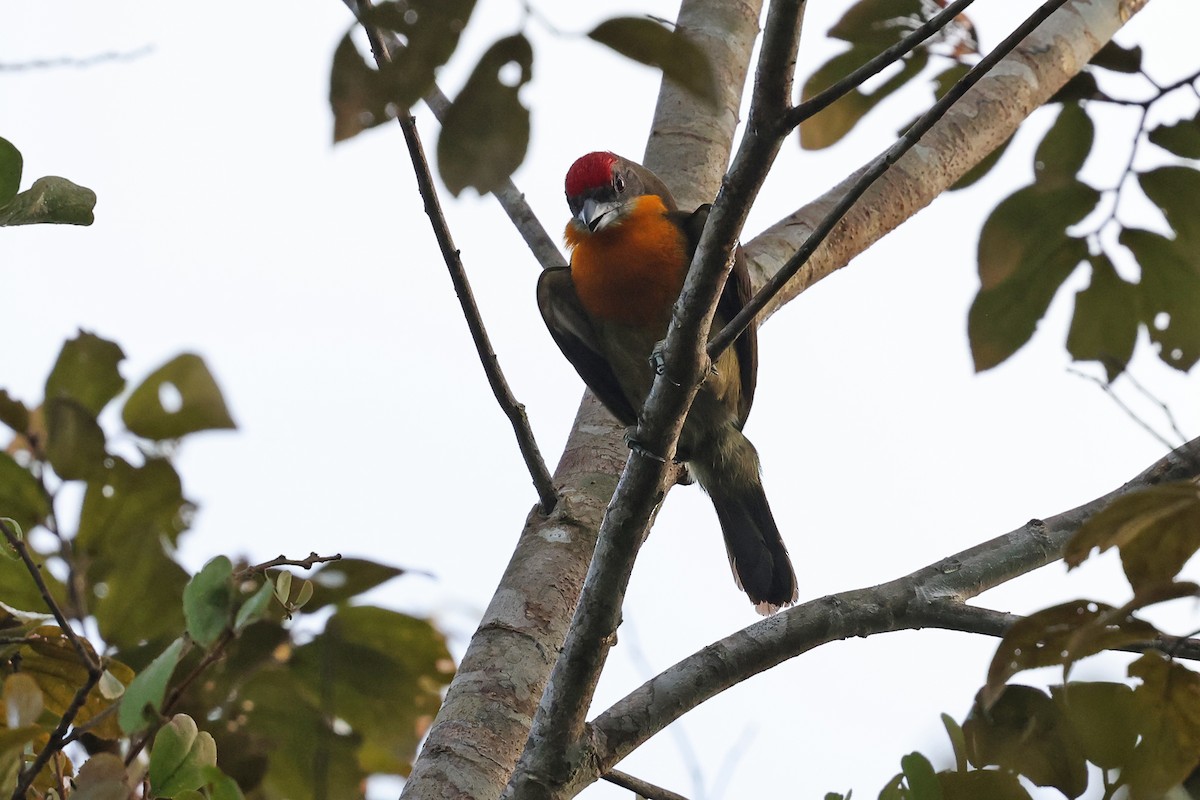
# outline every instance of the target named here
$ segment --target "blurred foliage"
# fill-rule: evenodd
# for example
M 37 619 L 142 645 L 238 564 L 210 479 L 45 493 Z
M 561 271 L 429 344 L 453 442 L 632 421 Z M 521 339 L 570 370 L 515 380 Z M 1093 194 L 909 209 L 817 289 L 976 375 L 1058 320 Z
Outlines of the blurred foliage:
M 1091 283 L 1077 293 L 1066 346 L 1073 359 L 1101 363 L 1111 381 L 1123 372 L 1133 354 L 1139 329 L 1145 330 L 1163 362 L 1186 372 L 1200 359 L 1200 225 L 1193 210 L 1200 198 L 1200 114 L 1162 124 L 1148 125 L 1151 107 L 1166 97 L 1194 91 L 1200 73 L 1162 86 L 1143 71 L 1141 49 L 1109 43 L 1046 104 L 1059 107 L 1057 119 L 1045 134 L 1034 158 L 1034 182 L 1000 202 L 983 225 L 977 255 L 981 286 L 968 315 L 968 333 L 977 372 L 1002 364 L 1029 340 L 1061 286 L 1084 264 L 1091 271 Z M 880 102 L 918 80 L 928 80 L 937 98 L 947 93 L 979 56 L 970 19 L 962 16 L 907 56 L 872 90 L 857 87 L 800 126 L 801 145 L 812 150 L 831 146 L 855 128 Z M 803 98 L 814 97 L 927 20 L 944 5 L 913 0 L 859 0 L 829 32 L 850 46 L 817 69 L 804 84 Z M 1122 197 L 1138 190 L 1162 211 L 1172 232 L 1169 236 L 1126 225 Z M 1135 128 L 1108 124 L 1101 140 L 1088 110 L 1103 104 L 1127 108 L 1138 120 Z M 1150 97 L 1108 94 L 1106 74 L 1142 75 L 1150 90 Z M 1094 170 L 1100 183 L 1085 181 L 1079 174 L 1094 151 L 1133 150 L 1127 161 Z M 1007 142 L 968 173 L 955 188 L 973 184 L 999 161 Z M 1134 164 L 1165 161 L 1175 163 L 1145 169 Z M 1139 274 L 1137 281 L 1123 277 L 1122 272 Z
M 31 224 L 62 224 L 91 225 L 94 220 L 93 211 L 96 201 L 95 193 L 64 178 L 51 176 L 39 178 L 25 191 L 19 191 L 23 170 L 22 153 L 10 142 L 0 137 L 0 226 L 11 226 Z
M 475 0 L 386 0 L 375 5 L 366 4 L 360 22 L 380 34 L 390 58 L 367 61 L 354 40 L 358 25 L 348 30 L 334 52 L 330 80 L 330 102 L 334 124 L 334 142 L 342 141 L 403 114 L 435 88 L 435 72 L 453 56 L 461 33 L 474 11 Z M 470 186 L 482 195 L 501 188 L 526 157 L 530 135 L 530 111 L 519 100 L 519 91 L 532 77 L 534 53 L 525 35 L 519 33 L 498 39 L 481 56 L 465 85 L 446 111 L 437 143 L 438 169 L 446 188 L 455 195 Z M 647 17 L 617 17 L 605 21 L 588 33 L 588 38 L 632 60 L 651 66 L 711 107 L 717 107 L 718 91 L 712 68 L 704 52 L 682 32 Z
M 374 773 L 408 774 L 419 738 L 431 720 L 454 667 L 442 635 L 427 622 L 388 610 L 350 603 L 403 570 L 366 560 L 309 557 L 310 576 L 293 582 L 292 562 L 254 567 L 218 555 L 192 576 L 176 561 L 175 551 L 195 513 L 170 458 L 182 441 L 199 432 L 235 427 L 222 395 L 203 359 L 190 353 L 175 357 L 127 391 L 119 345 L 83 331 L 63 345 L 39 403 L 26 403 L 0 389 L 0 422 L 12 431 L 0 461 L 0 654 L 5 714 L 0 720 L 0 794 L 10 797 L 22 779 L 33 797 L 126 798 L 145 775 L 152 796 L 210 800 L 358 798 L 364 780 Z M 58 613 L 79 630 L 98 631 L 103 646 L 69 636 L 58 624 L 21 555 L 29 555 Z M 92 757 L 73 764 L 54 732 L 64 721 Z M 303 641 L 293 635 L 294 620 L 315 613 L 325 625 L 308 623 Z M 63 528 L 62 519 L 78 519 L 73 531 Z M 119 419 L 125 429 L 108 430 Z

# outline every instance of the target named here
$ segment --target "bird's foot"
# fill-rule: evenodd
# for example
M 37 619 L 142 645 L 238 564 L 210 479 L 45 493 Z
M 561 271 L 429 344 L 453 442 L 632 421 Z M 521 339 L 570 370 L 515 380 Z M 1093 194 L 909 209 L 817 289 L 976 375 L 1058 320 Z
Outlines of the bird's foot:
M 666 463 L 666 459 L 652 452 L 648 449 L 636 438 L 637 432 L 637 426 L 629 426 L 624 433 L 624 440 L 629 449 L 639 455 L 662 463 Z
M 665 356 L 665 340 L 661 340 L 655 344 L 649 357 L 648 361 L 656 375 L 663 375 L 666 369 Z M 707 374 L 714 376 L 719 374 L 715 362 L 710 364 L 709 373 Z M 668 378 L 673 385 L 680 385 L 679 383 Z

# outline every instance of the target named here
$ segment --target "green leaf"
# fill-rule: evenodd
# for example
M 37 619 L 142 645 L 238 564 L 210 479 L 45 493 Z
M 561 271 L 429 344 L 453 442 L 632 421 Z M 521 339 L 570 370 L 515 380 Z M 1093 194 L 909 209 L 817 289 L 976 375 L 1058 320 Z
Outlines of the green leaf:
M 920 18 L 922 11 L 920 0 L 858 0 L 829 31 L 830 37 L 880 50 L 897 42 L 912 29 L 911 20 Z
M 75 401 L 66 397 L 55 397 L 47 400 L 45 407 L 45 417 L 47 433 L 46 455 L 56 474 L 64 480 L 88 480 L 104 470 L 107 457 L 105 435 L 92 413 Z
M 533 50 L 524 36 L 517 35 L 498 40 L 482 57 L 462 90 L 445 115 L 437 149 L 438 166 L 443 182 L 455 197 L 468 185 L 483 194 L 499 189 L 523 161 L 528 147 L 530 131 L 529 111 L 520 102 L 518 90 L 531 79 Z M 501 81 L 501 70 L 515 64 L 519 69 L 519 77 L 507 83 Z
M 0 138 L 0 207 L 6 206 L 18 193 L 23 167 L 23 159 L 19 150 L 8 140 Z
M 1142 737 L 1120 776 L 1128 786 L 1133 800 L 1148 800 L 1162 797 L 1170 789 L 1183 781 L 1200 762 L 1200 675 L 1154 651 L 1149 651 L 1128 667 L 1129 675 L 1143 682 L 1133 690 L 1134 700 L 1140 724 L 1137 728 Z
M 357 596 L 387 581 L 404 573 L 403 569 L 368 560 L 352 558 L 344 558 L 334 562 L 327 563 L 314 572 L 311 579 L 314 586 L 313 596 L 308 606 L 310 612 L 326 606 L 340 603 Z
M 936 774 L 929 760 L 919 752 L 913 752 L 901 758 L 901 766 L 909 790 L 908 797 L 912 800 L 943 800 L 943 793 Z
M 1005 691 L 1005 682 L 1020 671 L 1041 667 L 1062 665 L 1068 667 L 1077 661 L 1105 650 L 1155 639 L 1158 635 L 1157 629 L 1148 623 L 1130 616 L 1113 619 L 1111 606 L 1086 600 L 1076 600 L 1041 610 L 1015 622 L 1005 634 L 989 667 L 987 684 L 980 693 L 980 701 L 986 709 Z
M 49 502 L 39 482 L 30 472 L 20 465 L 7 453 L 0 451 L 0 516 L 12 518 L 25 530 L 31 529 L 45 519 L 49 512 Z M 6 596 L 0 592 L 0 597 Z
M 825 148 L 840 140 L 873 108 L 908 82 L 923 70 L 928 61 L 928 55 L 924 50 L 911 53 L 902 63 L 899 71 L 869 93 L 857 87 L 800 125 L 800 139 L 802 147 L 813 150 Z M 878 54 L 872 47 L 857 47 L 834 57 L 815 72 L 803 85 L 802 100 L 809 100 Z
M 1158 347 L 1159 356 L 1166 364 L 1183 371 L 1190 369 L 1200 358 L 1200 265 L 1190 247 L 1179 240 L 1173 241 L 1150 231 L 1127 228 L 1120 233 L 1119 240 L 1133 255 L 1143 272 L 1138 287 L 1139 306 L 1151 339 Z
M 1051 687 L 1052 698 L 1063 713 L 1078 737 L 1085 757 L 1091 762 L 1104 769 L 1117 769 L 1123 767 L 1132 753 L 1138 738 L 1132 688 L 1126 684 L 1101 682 L 1071 682 L 1064 685 Z
M 710 62 L 703 50 L 678 28 L 668 28 L 656 21 L 645 17 L 618 17 L 604 21 L 588 34 L 589 38 L 637 62 L 661 69 L 664 76 L 685 89 L 713 110 L 717 108 L 719 100 L 715 77 Z
M 194 432 L 216 429 L 232 429 L 236 427 L 230 416 L 219 388 L 201 357 L 197 355 L 184 353 L 176 357 L 152 373 L 132 393 L 125 404 L 122 416 L 127 428 L 137 435 L 156 440 L 177 439 Z
M 23 434 L 28 433 L 30 418 L 30 412 L 23 403 L 10 396 L 7 390 L 0 389 L 0 422 L 8 426 L 16 433 Z
M 1122 280 L 1105 254 L 1091 256 L 1092 279 L 1088 287 L 1076 293 L 1074 313 L 1067 339 L 1067 349 L 1075 361 L 1095 360 L 1103 365 L 1111 382 L 1123 371 L 1131 358 L 1136 342 L 1141 313 L 1137 286 Z
M 118 366 L 125 356 L 117 344 L 82 330 L 76 337 L 65 343 L 47 380 L 45 388 L 45 400 L 64 397 L 74 400 L 94 416 L 98 416 L 107 403 L 123 390 L 125 383 L 119 372 Z
M 274 588 L 269 580 L 264 580 L 263 586 L 257 591 L 239 608 L 234 621 L 234 630 L 240 632 L 248 626 L 263 619 L 272 597 Z
M 1150 200 L 1160 208 L 1186 251 L 1194 269 L 1197 262 L 1197 250 L 1200 246 L 1200 216 L 1194 212 L 1200 200 L 1200 170 L 1182 166 L 1166 166 L 1138 174 L 1139 185 Z
M 216 747 L 212 736 L 208 732 L 198 731 L 194 719 L 184 714 L 178 714 L 156 734 L 154 749 L 151 753 L 149 772 L 151 789 L 156 797 L 177 797 L 186 792 L 194 792 L 208 783 L 208 769 L 216 766 Z M 165 755 L 159 759 L 157 773 L 155 757 L 161 747 Z
M 21 670 L 35 679 L 43 693 L 46 710 L 59 717 L 75 703 L 77 690 L 88 680 L 88 671 L 68 637 L 57 626 L 45 625 L 32 630 L 40 639 L 28 644 L 22 651 Z M 83 705 L 77 712 L 75 723 L 81 725 L 95 720 L 89 732 L 100 738 L 111 740 L 119 737 L 121 732 L 114 716 L 109 711 L 115 703 L 97 686 L 88 695 Z M 106 666 L 117 681 L 127 684 L 135 678 L 132 669 L 117 661 L 111 659 Z M 95 656 L 91 646 L 84 640 L 85 647 Z
M 998 205 L 983 226 L 978 247 L 978 256 L 981 287 L 969 314 L 968 329 L 976 371 L 982 371 L 1000 364 L 1027 342 L 1060 286 L 1088 255 L 1086 242 L 1067 234 L 1066 229 L 1088 215 L 1099 200 L 1099 192 L 1078 182 L 1047 186 L 1036 184 L 1017 191 Z
M 1162 125 L 1152 129 L 1148 135 L 1149 141 L 1169 151 L 1178 156 L 1191 159 L 1200 159 L 1200 114 L 1189 119 L 1181 120 L 1171 125 Z
M 276 575 L 274 592 L 280 603 L 285 605 L 289 602 L 290 596 L 290 590 L 293 577 L 291 573 L 286 571 L 282 571 Z
M 1139 72 L 1142 64 L 1142 50 L 1140 46 L 1128 48 L 1122 46 L 1116 42 L 1110 40 L 1093 57 L 1089 63 L 1113 71 L 1130 74 Z
M 1081 526 L 1066 545 L 1064 557 L 1068 566 L 1074 567 L 1083 561 L 1095 546 L 1102 551 L 1114 546 L 1119 547 L 1124 571 L 1135 592 L 1171 581 L 1200 546 L 1200 490 L 1192 482 L 1184 481 L 1158 485 L 1119 497 Z
M 351 37 L 353 29 L 343 37 L 334 54 L 330 84 L 330 102 L 334 117 L 334 142 L 341 141 L 402 114 L 433 88 L 436 70 L 448 60 L 457 46 L 461 32 L 468 22 L 475 4 L 474 0 L 405 0 L 401 2 L 384 2 L 371 9 L 364 20 L 366 24 L 394 32 L 405 45 L 392 48 L 391 61 L 380 71 L 369 65 L 359 53 Z
M 183 607 L 188 632 L 194 641 L 206 648 L 214 642 L 230 624 L 233 605 L 232 564 L 226 556 L 218 556 L 209 561 L 188 583 L 183 592 Z
M 9 203 L 0 208 L 0 226 L 11 226 L 33 224 L 70 224 L 88 226 L 94 222 L 93 212 L 97 198 L 93 191 L 60 177 L 49 176 L 35 180 L 29 189 L 16 195 Z
M 147 707 L 156 715 L 161 707 L 172 674 L 183 651 L 184 643 L 182 639 L 177 639 L 128 684 L 120 705 L 118 717 L 121 728 L 126 734 L 134 734 L 144 729 L 154 717 L 148 716 Z
M 1035 179 L 1038 183 L 1062 183 L 1071 182 L 1082 168 L 1093 146 L 1095 131 L 1094 125 L 1082 105 L 1075 103 L 1064 104 L 1057 118 L 1036 150 L 1034 161 Z
M 984 770 L 977 770 L 969 772 L 942 772 L 937 775 L 943 791 L 944 800 L 1030 800 L 1030 795 L 1021 785 L 1016 775 L 1006 771 Z
M 957 771 L 964 772 L 968 769 L 965 739 L 961 726 L 949 714 L 942 713 L 941 718 L 954 752 Z
M 971 762 L 978 768 L 994 765 L 1013 770 L 1039 786 L 1053 786 L 1069 798 L 1078 797 L 1086 790 L 1088 780 L 1086 763 L 1079 742 L 1059 709 L 1043 691 L 1027 686 L 1009 685 L 987 712 L 976 705 L 963 726 Z
M 226 774 L 218 766 L 211 766 L 203 769 L 202 774 L 211 787 L 210 800 L 244 800 L 244 796 L 236 780 Z
M 1073 103 L 1105 97 L 1104 93 L 1100 91 L 1096 78 L 1092 72 L 1087 70 L 1077 73 L 1071 78 L 1047 101 L 1046 105 Z

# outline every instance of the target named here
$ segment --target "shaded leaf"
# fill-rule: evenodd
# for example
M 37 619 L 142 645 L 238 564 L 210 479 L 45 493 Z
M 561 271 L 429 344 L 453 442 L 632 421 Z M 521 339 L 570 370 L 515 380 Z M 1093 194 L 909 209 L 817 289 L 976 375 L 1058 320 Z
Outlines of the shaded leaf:
M 11 518 L 23 529 L 28 530 L 43 521 L 49 512 L 49 502 L 36 478 L 9 455 L 0 450 L 0 516 Z M 0 597 L 9 597 L 1 592 Z M 4 584 L 0 580 L 0 588 Z
M 1142 64 L 1142 48 L 1138 46 L 1127 48 L 1110 39 L 1093 57 L 1089 63 L 1113 71 L 1130 74 L 1139 72 Z
M 98 416 L 106 404 L 123 390 L 125 383 L 119 372 L 118 366 L 125 356 L 118 344 L 81 330 L 76 337 L 66 341 L 45 384 L 45 397 L 47 401 L 58 398 L 67 398 L 75 401 L 94 416 Z
M 1143 271 L 1138 286 L 1139 306 L 1151 339 L 1159 348 L 1160 358 L 1170 366 L 1186 371 L 1200 359 L 1200 266 L 1178 240 L 1172 241 L 1158 234 L 1126 227 L 1119 236 L 1120 243 L 1129 249 Z
M 1130 616 L 1114 619 L 1111 606 L 1086 600 L 1076 600 L 1039 611 L 1015 622 L 1004 635 L 989 668 L 987 684 L 979 695 L 985 709 L 1002 696 L 1008 679 L 1021 671 L 1040 667 L 1062 665 L 1066 667 L 1081 659 L 1105 650 L 1155 639 L 1159 633 L 1153 625 Z
M 197 355 L 184 353 L 176 357 L 147 377 L 131 394 L 125 404 L 122 415 L 124 423 L 132 433 L 151 439 L 176 439 L 193 432 L 216 429 L 232 429 L 236 427 L 230 416 L 219 388 L 201 357 Z M 164 398 L 169 392 L 172 396 L 169 409 L 164 403 Z
M 46 709 L 60 717 L 73 702 L 78 689 L 86 683 L 88 673 L 73 645 L 58 627 L 47 625 L 33 631 L 40 639 L 29 644 L 22 650 L 22 670 L 36 681 L 43 694 Z M 101 716 L 114 704 L 97 686 L 88 695 L 83 706 L 78 711 L 75 723 L 81 725 Z M 90 729 L 91 733 L 102 739 L 117 739 L 121 733 L 112 714 L 103 717 Z M 127 685 L 134 677 L 133 671 L 120 662 L 109 660 L 106 667 L 117 680 Z M 94 658 L 96 656 L 90 645 L 84 640 L 85 646 Z
M 1105 96 L 1100 90 L 1094 74 L 1087 70 L 1077 73 L 1071 78 L 1047 101 L 1047 105 L 1059 103 L 1076 103 L 1080 101 L 1101 98 Z
M 230 624 L 233 606 L 232 564 L 226 556 L 218 556 L 209 561 L 186 585 L 183 592 L 183 609 L 188 632 L 194 641 L 204 647 L 211 645 Z
M 913 752 L 901 758 L 901 766 L 908 789 L 908 797 L 912 800 L 942 800 L 943 796 L 942 790 L 936 774 L 929 760 L 919 752 Z
M 328 605 L 337 604 L 363 593 L 393 578 L 403 574 L 406 570 L 364 559 L 344 558 L 334 562 L 327 563 L 314 572 L 311 577 L 314 588 L 312 598 L 308 606 L 310 612 Z
M 1200 762 L 1200 675 L 1154 651 L 1149 651 L 1129 666 L 1129 675 L 1142 681 L 1133 691 L 1135 707 L 1139 717 L 1141 738 L 1121 775 L 1129 787 L 1132 800 L 1147 800 L 1161 797 L 1170 789 L 1180 783 Z
M 244 602 L 237 612 L 234 623 L 234 630 L 240 632 L 249 625 L 259 621 L 264 617 L 273 595 L 273 587 L 269 580 L 266 580 L 260 589 Z
M 942 713 L 941 718 L 944 727 L 950 740 L 955 757 L 956 767 L 960 772 L 964 772 L 968 769 L 965 739 L 961 726 L 949 714 Z
M 93 212 L 97 198 L 93 191 L 60 177 L 49 176 L 35 180 L 29 189 L 16 195 L 10 202 L 0 208 L 0 226 L 11 226 L 31 224 L 70 224 L 87 226 L 94 222 Z
M 802 148 L 817 150 L 830 146 L 840 140 L 861 120 L 864 115 L 922 71 L 928 62 L 928 54 L 922 50 L 914 52 L 901 62 L 899 70 L 869 93 L 860 87 L 849 92 L 820 112 L 801 123 L 799 131 Z M 834 57 L 810 76 L 802 89 L 802 100 L 810 99 L 872 58 L 877 52 L 870 47 L 857 47 Z
M 112 753 L 102 752 L 94 755 L 82 765 L 74 782 L 76 790 L 69 796 L 74 800 L 128 800 L 132 792 L 129 783 L 124 763 L 120 757 Z
M 937 774 L 942 787 L 944 800 L 1030 800 L 1030 795 L 1020 783 L 1016 775 L 1006 771 L 988 770 L 978 770 L 967 772 L 951 772 L 945 771 Z
M 528 147 L 530 131 L 529 111 L 520 102 L 519 89 L 530 80 L 533 56 L 532 48 L 524 36 L 516 35 L 499 40 L 483 55 L 464 87 L 445 115 L 437 149 L 439 172 L 447 188 L 456 196 L 469 185 L 484 194 L 500 188 L 522 162 Z M 501 70 L 514 64 L 519 68 L 519 76 L 508 84 L 501 80 Z
M 1063 182 L 1072 181 L 1081 169 L 1090 153 L 1094 141 L 1095 127 L 1082 105 L 1076 103 L 1064 104 L 1055 122 L 1048 131 L 1036 150 L 1034 161 L 1035 179 L 1038 183 Z
M 712 67 L 704 51 L 677 28 L 668 28 L 656 21 L 645 17 L 619 17 L 604 21 L 588 34 L 590 38 L 637 62 L 661 69 L 665 77 L 676 83 L 714 110 L 718 103 L 718 92 Z
M 1125 573 L 1135 591 L 1171 581 L 1200 546 L 1200 490 L 1192 483 L 1185 481 L 1154 486 L 1119 497 L 1081 526 L 1064 548 L 1064 559 L 1071 568 L 1083 561 L 1095 546 L 1102 551 L 1114 546 L 1119 547 Z
M 4 724 L 11 729 L 35 725 L 44 708 L 44 696 L 36 681 L 30 675 L 23 673 L 15 673 L 4 679 L 2 696 L 4 711 Z
M 381 71 L 368 64 L 360 54 L 349 32 L 343 37 L 334 54 L 330 83 L 330 102 L 334 117 L 334 142 L 342 141 L 407 111 L 409 107 L 432 89 L 437 68 L 444 64 L 454 52 L 461 33 L 473 11 L 475 0 L 403 0 L 399 2 L 384 2 L 369 10 L 363 22 L 394 32 L 402 46 L 392 48 L 391 60 Z
M 858 0 L 828 32 L 830 37 L 856 44 L 871 46 L 878 51 L 898 41 L 914 27 L 911 21 L 920 17 L 922 10 L 920 0 Z
M 163 702 L 169 681 L 183 651 L 184 643 L 182 639 L 177 639 L 129 683 L 120 705 L 118 717 L 121 729 L 129 735 L 144 729 L 157 714 Z
M 1138 174 L 1139 185 L 1148 198 L 1161 209 L 1168 222 L 1174 230 L 1195 271 L 1197 263 L 1197 249 L 1200 245 L 1200 216 L 1195 213 L 1196 207 L 1200 200 L 1200 170 L 1182 166 L 1164 166 Z
M 1192 159 L 1200 159 L 1200 115 L 1187 119 L 1181 120 L 1171 125 L 1161 125 L 1151 130 L 1148 135 L 1149 141 L 1181 157 Z
M 203 769 L 202 774 L 211 787 L 210 796 L 211 800 L 244 800 L 244 796 L 236 781 L 231 777 L 222 772 L 219 767 L 211 766 Z
M 1086 788 L 1088 780 L 1086 763 L 1079 743 L 1060 710 L 1044 692 L 1027 686 L 1009 685 L 987 712 L 976 704 L 963 726 L 971 762 L 978 768 L 994 765 L 1013 770 L 1039 786 L 1053 786 L 1069 798 L 1079 797 Z
M 105 436 L 94 415 L 77 402 L 67 397 L 56 397 L 47 400 L 45 407 L 45 418 L 47 434 L 46 455 L 56 474 L 64 480 L 86 480 L 102 472 L 107 458 Z
M 1105 254 L 1091 256 L 1092 279 L 1088 287 L 1076 293 L 1074 313 L 1067 339 L 1067 350 L 1076 361 L 1095 360 L 1104 366 L 1110 383 L 1122 372 L 1132 356 L 1136 340 L 1141 314 L 1137 286 L 1122 280 Z
M 0 389 L 0 422 L 8 426 L 15 432 L 21 434 L 27 433 L 29 426 L 30 416 L 29 411 L 23 403 L 10 396 L 7 390 Z
M 1101 682 L 1070 682 L 1064 685 L 1051 687 L 1052 698 L 1065 716 L 1079 740 L 1084 756 L 1091 762 L 1104 769 L 1116 769 L 1124 766 L 1138 739 L 1132 688 L 1126 684 Z
M 11 201 L 18 193 L 23 167 L 23 158 L 19 150 L 8 140 L 0 138 L 0 208 Z

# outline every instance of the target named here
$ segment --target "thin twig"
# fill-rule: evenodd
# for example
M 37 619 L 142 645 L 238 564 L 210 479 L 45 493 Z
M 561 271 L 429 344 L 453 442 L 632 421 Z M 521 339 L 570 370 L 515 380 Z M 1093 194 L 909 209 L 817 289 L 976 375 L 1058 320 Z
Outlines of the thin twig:
M 50 59 L 38 59 L 29 61 L 10 63 L 0 63 L 0 72 L 16 72 L 67 67 L 78 68 L 87 68 L 106 62 L 135 60 L 150 54 L 154 51 L 154 45 L 146 44 L 140 48 L 126 52 L 107 52 L 81 58 L 65 57 Z
M 290 559 L 282 554 L 271 560 L 243 568 L 236 573 L 235 579 L 240 580 L 254 574 L 262 574 L 269 569 L 284 566 L 293 566 L 305 569 L 310 569 L 317 564 L 340 561 L 343 557 L 340 553 L 329 556 L 319 556 L 315 551 L 311 551 L 309 556 L 304 559 Z
M 25 543 L 4 520 L 0 518 L 0 531 L 9 544 L 18 554 L 35 583 L 43 600 L 70 641 L 90 675 L 95 674 L 97 681 L 102 670 L 100 663 L 90 650 L 74 631 L 58 603 L 54 598 L 41 574 L 41 569 L 34 561 Z
M 895 144 L 872 162 L 839 200 L 782 268 L 778 270 L 732 320 L 715 336 L 711 338 L 708 348 L 709 358 L 715 361 L 751 323 L 755 317 L 803 267 L 818 247 L 857 201 L 897 160 L 911 149 L 945 114 L 948 109 L 1050 16 L 1070 0 L 1049 0 L 1020 25 L 999 45 L 985 56 L 953 87 L 918 119 Z
M 906 36 L 818 94 L 794 107 L 782 119 L 788 131 L 792 129 L 833 103 L 868 79 L 903 57 L 951 23 L 975 0 L 956 0 Z
M 638 796 L 647 800 L 688 800 L 684 796 L 642 780 L 626 773 L 615 770 L 611 770 L 601 777 L 609 782 L 633 792 Z
M 1178 447 L 1177 443 L 1171 441 L 1161 434 L 1145 420 L 1140 417 L 1135 411 L 1118 396 L 1109 382 L 1098 377 L 1073 368 L 1067 368 L 1067 373 L 1096 384 L 1128 417 L 1160 443 L 1169 448 Z M 1178 428 L 1173 426 L 1176 433 L 1179 433 Z
M 539 498 L 541 513 L 548 514 L 557 504 L 558 494 L 548 469 L 537 445 L 523 405 L 516 400 L 505 378 L 485 328 L 458 250 L 450 233 L 413 117 L 406 112 L 397 117 L 405 139 L 427 215 L 430 220 L 488 382 L 498 403 L 510 422 L 522 456 Z M 390 53 L 377 28 L 364 24 L 376 61 L 382 67 L 391 60 Z M 357 0 L 361 20 L 370 6 L 368 0 Z

